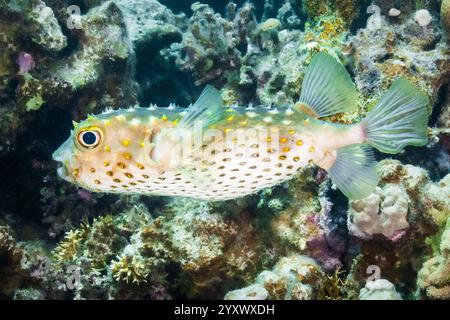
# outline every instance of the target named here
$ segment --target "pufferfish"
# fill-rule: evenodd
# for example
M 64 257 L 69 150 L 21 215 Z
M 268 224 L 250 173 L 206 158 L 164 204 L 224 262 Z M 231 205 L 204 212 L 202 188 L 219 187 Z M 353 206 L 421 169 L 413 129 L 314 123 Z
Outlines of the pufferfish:
M 357 111 L 358 93 L 345 67 L 326 53 L 317 53 L 305 72 L 299 101 L 295 105 L 274 107 L 252 106 L 246 107 L 234 106 L 229 108 L 223 107 L 220 92 L 211 86 L 207 86 L 197 101 L 186 109 L 173 106 L 167 108 L 144 108 L 136 107 L 125 110 L 108 111 L 76 124 L 68 140 L 53 154 L 53 158 L 61 163 L 58 173 L 63 178 L 86 189 L 96 192 L 175 196 L 181 196 L 209 200 L 225 200 L 241 197 L 281 183 L 293 177 L 302 167 L 316 165 L 326 170 L 336 186 L 350 199 L 359 199 L 368 196 L 378 184 L 375 160 L 371 146 L 385 153 L 399 153 L 406 145 L 421 146 L 427 143 L 428 98 L 405 79 L 399 78 L 361 122 L 349 125 L 329 123 L 320 119 L 338 113 Z

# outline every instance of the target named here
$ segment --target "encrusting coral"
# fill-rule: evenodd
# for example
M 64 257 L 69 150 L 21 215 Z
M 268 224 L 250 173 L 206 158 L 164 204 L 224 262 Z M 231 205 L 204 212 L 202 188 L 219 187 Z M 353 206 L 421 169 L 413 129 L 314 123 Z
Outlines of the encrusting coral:
M 363 238 L 369 238 L 375 234 L 382 234 L 386 237 L 393 238 L 395 234 L 403 231 L 409 227 L 407 219 L 408 207 L 409 199 L 406 193 L 400 188 L 394 185 L 392 186 L 387 185 L 383 189 L 378 188 L 368 197 L 364 199 L 350 202 L 350 209 L 348 214 L 349 228 L 351 234 Z
M 439 238 L 440 238 L 438 248 L 432 257 L 424 263 L 418 274 L 418 278 L 417 282 L 420 292 L 424 294 L 427 298 L 434 299 L 450 299 L 450 218 L 449 218 L 443 231 Z
M 450 39 L 450 1 L 448 0 L 442 0 L 441 9 L 441 21 L 444 33 L 444 35 L 448 38 L 446 39 Z
M 365 287 L 361 289 L 359 297 L 360 300 L 402 300 L 401 296 L 396 290 L 394 285 L 387 280 L 383 279 L 379 279 L 367 282 Z
M 271 299 L 310 300 L 315 298 L 322 278 L 324 276 L 323 272 L 314 260 L 306 256 L 292 255 L 280 259 L 274 267 L 272 271 L 264 271 L 258 275 L 254 284 L 244 288 L 228 292 L 225 296 L 225 300 L 251 300 L 256 299 L 260 300 Z

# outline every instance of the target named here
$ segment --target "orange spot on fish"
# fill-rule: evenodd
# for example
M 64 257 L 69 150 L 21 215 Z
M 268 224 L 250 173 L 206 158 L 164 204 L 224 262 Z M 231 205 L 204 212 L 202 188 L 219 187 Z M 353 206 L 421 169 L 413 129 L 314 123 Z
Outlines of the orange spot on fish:
M 138 163 L 135 165 L 141 170 L 143 170 L 145 168 L 142 164 Z
M 126 160 L 131 160 L 132 156 L 130 153 L 124 153 L 123 156 Z

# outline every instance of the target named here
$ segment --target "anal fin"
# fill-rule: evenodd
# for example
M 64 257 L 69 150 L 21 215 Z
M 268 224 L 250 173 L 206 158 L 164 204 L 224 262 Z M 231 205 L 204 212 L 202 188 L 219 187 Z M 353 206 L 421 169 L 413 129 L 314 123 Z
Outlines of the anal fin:
M 343 193 L 349 198 L 353 200 L 361 199 L 368 196 L 374 190 L 378 183 L 379 179 L 376 170 L 376 162 L 372 150 L 368 145 L 362 144 L 356 144 L 344 147 L 337 150 L 336 160 L 328 172 L 332 180 Z

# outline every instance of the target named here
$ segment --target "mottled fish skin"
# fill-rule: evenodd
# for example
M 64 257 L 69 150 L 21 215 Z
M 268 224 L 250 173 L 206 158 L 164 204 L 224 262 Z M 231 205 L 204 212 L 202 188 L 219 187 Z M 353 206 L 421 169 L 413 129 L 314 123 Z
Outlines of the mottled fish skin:
M 97 192 L 184 196 L 210 200 L 221 200 L 230 199 L 256 192 L 264 188 L 278 184 L 292 177 L 301 167 L 320 162 L 330 150 L 320 142 L 326 128 L 334 133 L 342 131 L 338 126 L 328 124 L 288 107 L 268 109 L 261 107 L 248 108 L 236 107 L 225 110 L 223 119 L 210 128 L 223 133 L 224 140 L 229 141 L 225 146 L 221 140 L 204 144 L 200 156 L 189 158 L 188 162 L 182 162 L 178 168 L 167 164 L 177 160 L 178 154 L 173 153 L 179 142 L 169 142 L 168 152 L 162 159 L 157 161 L 152 157 L 152 153 L 159 148 L 158 136 L 162 130 L 175 127 L 186 109 L 151 109 L 139 108 L 109 112 L 93 117 L 77 125 L 70 139 L 55 154 L 55 160 L 62 161 L 65 166 L 63 177 L 89 190 Z M 100 145 L 91 150 L 80 149 L 75 139 L 79 132 L 91 128 L 97 128 L 102 131 L 103 139 Z M 249 136 L 245 139 L 232 137 L 238 130 L 248 130 Z M 63 153 L 67 154 L 68 161 L 60 158 Z

